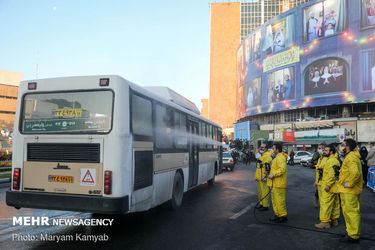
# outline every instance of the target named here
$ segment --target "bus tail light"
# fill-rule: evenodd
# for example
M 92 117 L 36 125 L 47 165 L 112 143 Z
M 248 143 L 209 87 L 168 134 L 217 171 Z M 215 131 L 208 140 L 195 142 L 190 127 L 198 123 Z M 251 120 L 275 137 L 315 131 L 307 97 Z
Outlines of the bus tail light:
M 104 194 L 109 195 L 111 194 L 112 184 L 112 171 L 110 171 L 106 170 L 104 174 Z
M 234 161 L 235 160 L 231 159 L 230 162 L 233 163 Z
M 37 83 L 35 82 L 29 82 L 28 85 L 28 90 L 36 90 L 37 86 Z
M 99 86 L 109 86 L 109 78 L 101 78 L 99 82 Z
M 20 188 L 20 183 L 21 169 L 19 168 L 15 168 L 13 174 L 13 190 L 19 190 Z

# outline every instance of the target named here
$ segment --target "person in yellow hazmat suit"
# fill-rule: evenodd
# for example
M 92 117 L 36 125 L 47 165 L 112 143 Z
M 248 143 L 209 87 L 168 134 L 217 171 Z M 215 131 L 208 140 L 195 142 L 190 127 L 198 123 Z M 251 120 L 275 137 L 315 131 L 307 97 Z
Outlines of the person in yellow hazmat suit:
M 273 145 L 274 158 L 272 161 L 269 176 L 268 174 L 267 184 L 271 189 L 271 197 L 275 216 L 271 218 L 270 217 L 270 221 L 277 223 L 287 222 L 287 211 L 285 199 L 286 199 L 287 174 L 287 159 L 288 155 L 282 152 L 282 145 L 277 143 Z
M 269 207 L 270 202 L 269 195 L 268 196 L 269 191 L 266 180 L 267 168 L 267 164 L 271 165 L 272 159 L 272 151 L 268 151 L 265 143 L 262 143 L 259 148 L 259 152 L 261 155 L 258 160 L 257 162 L 257 166 L 254 178 L 257 183 L 258 199 L 259 205 L 255 208 L 261 211 L 267 211 Z
M 317 194 L 314 198 L 314 207 L 318 207 L 318 198 L 320 203 L 321 191 L 322 193 L 321 181 L 323 177 L 323 168 L 328 158 L 325 156 L 324 156 L 323 152 L 326 145 L 325 144 L 321 144 L 319 145 L 318 146 L 318 151 L 317 151 L 320 155 L 318 162 L 315 167 L 316 167 L 316 172 L 315 170 L 316 175 L 316 179 L 314 185 L 315 189 L 316 187 Z
M 321 182 L 320 211 L 320 219 L 321 223 L 315 225 L 316 228 L 323 229 L 328 229 L 332 226 L 338 226 L 338 219 L 340 216 L 340 205 L 338 193 L 338 185 L 337 181 L 339 176 L 340 164 L 337 158 L 336 150 L 334 144 L 329 144 L 331 145 L 326 146 L 323 153 L 327 158 L 326 163 L 323 168 L 323 177 Z
M 357 149 L 357 143 L 352 139 L 345 139 L 342 145 L 345 157 L 341 167 L 339 176 L 338 185 L 338 191 L 340 194 L 342 209 L 346 225 L 347 236 L 339 240 L 343 242 L 348 242 L 355 243 L 359 242 L 360 232 L 360 221 L 361 217 L 360 210 L 361 195 L 363 187 L 362 167 L 360 160 L 360 155 Z

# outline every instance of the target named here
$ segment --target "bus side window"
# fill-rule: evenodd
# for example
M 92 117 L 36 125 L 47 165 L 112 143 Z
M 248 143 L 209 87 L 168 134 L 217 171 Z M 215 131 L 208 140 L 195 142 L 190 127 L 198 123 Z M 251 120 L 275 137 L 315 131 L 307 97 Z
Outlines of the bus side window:
M 202 122 L 200 124 L 200 137 L 201 143 L 200 147 L 201 149 L 205 149 L 206 147 L 206 124 Z
M 215 144 L 213 146 L 216 150 L 217 148 L 218 147 L 216 143 L 218 139 L 217 136 L 217 128 L 215 127 L 213 127 L 213 139 L 215 142 L 214 141 Z
M 151 101 L 136 95 L 132 95 L 131 113 L 132 121 L 132 130 L 133 134 L 143 136 L 147 136 L 152 137 L 152 106 Z
M 175 128 L 175 137 L 174 135 L 175 141 L 174 141 L 176 149 L 187 149 L 187 143 L 186 124 L 186 116 L 178 112 L 176 112 L 175 111 L 174 116 L 175 124 L 174 122 Z
M 155 139 L 156 147 L 162 149 L 173 149 L 173 134 L 174 126 L 173 111 L 170 109 L 168 109 L 164 106 L 157 104 L 155 106 L 155 134 L 156 138 Z
M 207 148 L 212 149 L 213 146 L 212 141 L 212 125 L 207 125 L 207 137 L 208 141 L 207 144 Z

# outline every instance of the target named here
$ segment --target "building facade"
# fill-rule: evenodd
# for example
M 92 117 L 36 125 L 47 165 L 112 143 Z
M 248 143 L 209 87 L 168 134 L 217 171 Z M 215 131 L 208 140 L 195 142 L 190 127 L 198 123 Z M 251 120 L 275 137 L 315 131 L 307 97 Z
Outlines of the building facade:
M 211 15 L 210 23 L 211 27 L 210 40 L 210 87 L 208 107 L 208 118 L 221 125 L 224 129 L 229 128 L 233 131 L 233 124 L 236 120 L 236 116 L 235 112 L 237 103 L 236 97 L 238 93 L 237 82 L 236 64 L 237 52 L 238 47 L 244 37 L 257 27 L 277 15 L 292 8 L 297 5 L 309 1 L 307 0 L 276 0 L 272 1 L 262 0 L 257 1 L 229 2 L 214 3 L 210 3 Z
M 316 0 L 302 5 L 279 15 L 257 28 L 246 36 L 238 50 L 237 68 L 239 77 L 238 88 L 237 118 L 239 122 L 250 121 L 258 124 L 261 130 L 269 130 L 270 139 L 299 147 L 307 145 L 316 145 L 320 142 L 337 142 L 347 138 L 352 138 L 362 143 L 375 141 L 375 85 L 375 16 L 367 10 L 375 7 L 372 2 L 363 0 L 356 1 L 348 0 Z
M 9 130 L 13 130 L 14 120 L 16 109 L 17 98 L 18 90 L 19 83 L 23 80 L 23 73 L 16 72 L 5 70 L 0 70 L 0 130 L 4 129 Z

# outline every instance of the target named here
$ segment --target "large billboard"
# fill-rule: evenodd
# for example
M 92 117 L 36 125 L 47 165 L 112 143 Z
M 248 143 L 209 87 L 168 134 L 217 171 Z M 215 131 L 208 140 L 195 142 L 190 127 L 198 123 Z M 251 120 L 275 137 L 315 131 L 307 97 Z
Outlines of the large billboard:
M 292 9 L 267 22 L 248 35 L 243 41 L 238 51 L 238 97 L 237 118 L 270 112 L 303 108 L 362 102 L 375 102 L 375 0 L 321 0 L 319 1 L 312 1 Z

